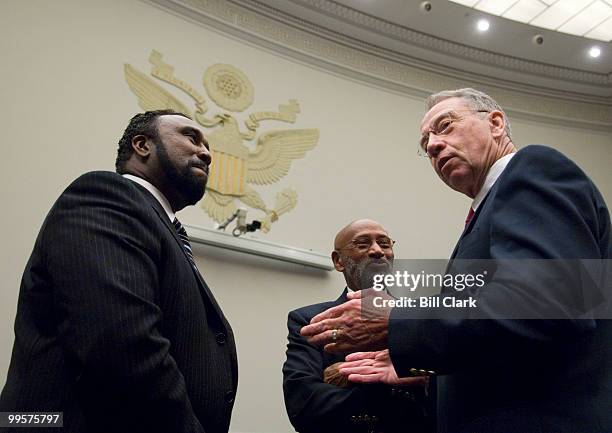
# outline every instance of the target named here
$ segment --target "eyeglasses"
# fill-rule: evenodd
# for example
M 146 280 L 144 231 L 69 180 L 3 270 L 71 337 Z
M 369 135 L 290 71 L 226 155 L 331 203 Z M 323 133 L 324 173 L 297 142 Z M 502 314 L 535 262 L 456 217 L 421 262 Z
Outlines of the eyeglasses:
M 375 241 L 382 250 L 391 250 L 395 244 L 394 240 L 386 236 L 382 236 L 375 239 L 367 238 L 368 237 L 358 238 L 353 240 L 343 247 L 337 249 L 339 250 L 344 249 L 351 249 L 362 252 L 367 251 L 371 248 Z
M 475 113 L 488 113 L 488 110 L 482 110 L 462 109 L 460 110 L 452 110 L 440 115 L 435 119 L 432 122 L 430 126 L 420 138 L 417 154 L 422 157 L 431 158 L 431 156 L 427 150 L 429 143 L 429 137 L 431 133 L 435 134 L 436 136 L 447 135 L 453 130 L 453 124 L 462 118 L 455 114 L 463 111 Z

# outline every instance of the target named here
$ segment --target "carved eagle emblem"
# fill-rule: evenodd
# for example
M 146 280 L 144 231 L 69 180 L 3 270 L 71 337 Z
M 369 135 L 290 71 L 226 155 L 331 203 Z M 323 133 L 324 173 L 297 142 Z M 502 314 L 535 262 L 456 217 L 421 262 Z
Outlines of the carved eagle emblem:
M 203 83 L 209 97 L 216 105 L 226 111 L 207 117 L 208 108 L 206 99 L 190 85 L 174 76 L 174 68 L 163 61 L 161 53 L 153 50 L 149 58 L 152 65 L 151 76 L 181 90 L 193 100 L 195 108 L 191 109 L 155 80 L 128 64 L 124 66 L 125 77 L 130 89 L 137 96 L 139 106 L 144 110 L 171 109 L 186 114 L 210 131 L 207 135 L 212 158 L 206 194 L 200 204 L 212 219 L 218 222 L 224 221 L 236 211 L 236 200 L 266 213 L 261 222 L 263 231 L 267 232 L 280 215 L 293 209 L 297 203 L 297 192 L 287 187 L 276 195 L 276 204 L 270 209 L 259 194 L 251 185 L 269 185 L 284 177 L 290 169 L 292 161 L 303 157 L 316 146 L 319 136 L 318 129 L 286 129 L 269 131 L 258 135 L 257 131 L 262 121 L 275 121 L 294 123 L 300 110 L 298 102 L 292 99 L 286 104 L 280 104 L 277 111 L 262 111 L 251 113 L 244 122 L 245 128 L 241 130 L 239 122 L 232 113 L 244 111 L 252 105 L 254 98 L 253 86 L 244 73 L 231 65 L 216 64 L 208 68 L 204 74 Z M 254 147 L 249 147 L 248 142 L 254 142 Z

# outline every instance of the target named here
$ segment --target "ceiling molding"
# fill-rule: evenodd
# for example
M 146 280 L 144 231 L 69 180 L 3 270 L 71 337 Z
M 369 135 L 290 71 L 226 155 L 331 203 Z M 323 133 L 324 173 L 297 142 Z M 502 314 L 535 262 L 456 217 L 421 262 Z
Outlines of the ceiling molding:
M 540 120 L 573 127 L 612 131 L 612 98 L 571 92 L 525 84 L 526 80 L 511 81 L 493 78 L 487 74 L 468 72 L 429 63 L 410 56 L 354 39 L 295 17 L 253 0 L 145 0 L 189 20 L 238 38 L 243 41 L 339 75 L 421 99 L 433 92 L 451 88 L 470 86 L 477 87 L 493 95 L 508 111 L 512 117 Z
M 612 74 L 598 73 L 556 66 L 492 52 L 472 47 L 413 30 L 365 13 L 330 0 L 284 0 L 292 3 L 306 6 L 314 10 L 322 12 L 357 26 L 363 27 L 389 38 L 394 38 L 408 44 L 432 50 L 452 56 L 467 59 L 480 64 L 484 63 L 489 65 L 547 77 L 604 86 L 610 86 L 612 82 Z M 243 0 L 242 3 L 255 3 L 255 1 Z
M 283 12 L 267 4 L 292 4 L 316 3 L 329 4 L 329 0 L 228 0 L 228 2 L 236 4 L 273 19 L 335 42 L 399 63 L 417 67 L 427 71 L 466 81 L 481 83 L 521 91 L 532 94 L 583 102 L 607 105 L 612 105 L 612 85 L 601 83 L 602 80 L 612 82 L 612 74 L 600 74 L 566 68 L 561 68 L 536 62 L 522 61 L 513 57 L 497 55 L 485 50 L 473 49 L 464 45 L 456 44 L 418 32 L 408 31 L 414 35 L 415 41 L 423 40 L 422 46 L 404 43 L 398 49 L 403 51 L 390 49 L 386 46 L 370 44 L 362 31 L 358 39 L 325 27 Z M 573 80 L 568 79 L 558 80 L 551 74 L 547 76 L 545 66 L 561 71 L 572 71 L 577 73 Z M 533 73 L 515 68 L 516 73 L 511 73 L 510 63 L 512 59 L 532 66 Z M 441 52 L 434 47 L 444 44 L 451 53 L 456 47 L 456 52 L 451 56 L 444 53 L 442 57 L 435 58 L 435 54 Z M 489 55 L 505 59 L 505 63 L 500 60 L 501 66 L 491 66 L 492 62 L 488 62 Z M 467 51 L 481 54 L 481 58 L 469 59 L 459 54 Z M 589 75 L 598 76 L 600 83 L 589 81 Z M 347 14 L 358 16 L 365 15 L 355 11 Z M 328 20 L 330 15 L 326 9 L 325 16 Z M 453 57 L 457 61 L 449 62 L 449 57 Z M 362 28 L 351 24 L 351 29 Z M 295 10 L 296 14 L 303 10 Z M 337 5 L 343 11 L 343 6 Z

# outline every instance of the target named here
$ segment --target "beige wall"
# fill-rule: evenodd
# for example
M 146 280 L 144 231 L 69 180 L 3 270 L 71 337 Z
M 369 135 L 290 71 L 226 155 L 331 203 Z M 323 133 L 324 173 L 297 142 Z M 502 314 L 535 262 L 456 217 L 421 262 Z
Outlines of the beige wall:
M 447 189 L 435 176 L 425 160 L 416 156 L 417 125 L 423 112 L 422 101 L 355 82 L 250 45 L 135 0 L 95 1 L 72 0 L 56 1 L 1 1 L 0 6 L 0 54 L 2 61 L 0 89 L 3 157 L 0 161 L 0 238 L 3 246 L 0 250 L 0 385 L 4 383 L 13 340 L 12 329 L 20 277 L 42 221 L 52 203 L 70 181 L 83 172 L 96 169 L 113 170 L 116 144 L 128 120 L 139 108 L 123 77 L 124 62 L 149 73 L 148 54 L 153 48 L 162 52 L 177 74 L 202 92 L 201 77 L 205 68 L 215 63 L 229 63 L 243 70 L 254 84 L 256 95 L 252 111 L 273 109 L 290 98 L 299 100 L 302 110 L 295 127 L 314 127 L 320 130 L 320 143 L 306 158 L 295 162 L 288 176 L 276 185 L 258 189 L 269 204 L 281 187 L 292 186 L 299 192 L 298 207 L 275 224 L 270 235 L 257 235 L 272 241 L 328 253 L 336 230 L 352 219 L 366 216 L 380 220 L 397 240 L 396 257 L 446 258 L 460 232 L 469 200 Z M 284 357 L 287 311 L 303 305 L 335 298 L 343 287 L 342 275 L 196 245 L 199 266 L 227 314 L 237 336 L 240 368 L 239 392 L 232 422 L 234 432 L 292 432 L 283 407 L 280 370 Z M 596 181 L 608 203 L 612 203 L 612 175 L 608 167 L 612 157 L 612 140 L 610 134 L 514 120 L 515 140 L 520 144 L 535 142 L 556 147 L 570 156 Z M 182 212 L 183 222 L 208 227 L 212 223 L 197 206 Z M 268 123 L 267 128 L 278 128 L 281 124 Z

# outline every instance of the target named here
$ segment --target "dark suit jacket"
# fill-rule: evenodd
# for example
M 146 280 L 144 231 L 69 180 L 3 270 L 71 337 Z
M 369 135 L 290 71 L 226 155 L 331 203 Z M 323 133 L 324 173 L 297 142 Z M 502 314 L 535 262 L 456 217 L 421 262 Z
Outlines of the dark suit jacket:
M 23 275 L 15 325 L 15 340 L 7 382 L 0 397 L 0 411 L 64 411 L 64 432 L 227 432 L 237 384 L 237 361 L 232 330 L 200 274 L 192 268 L 173 226 L 160 204 L 145 188 L 113 172 L 92 172 L 79 177 L 61 195 L 45 220 Z
M 602 197 L 588 177 L 571 161 L 555 150 L 541 146 L 528 146 L 515 155 L 488 194 L 458 242 L 448 270 L 451 275 L 469 270 L 476 262 L 462 262 L 457 259 L 490 259 L 495 261 L 486 285 L 470 293 L 481 303 L 477 311 L 452 311 L 447 308 L 413 309 L 394 309 L 391 315 L 389 341 L 391 357 L 399 375 L 407 374 L 410 366 L 439 372 L 438 424 L 440 432 L 567 433 L 612 432 L 612 331 L 609 311 L 596 317 L 585 308 L 586 314 L 580 316 L 575 300 L 592 288 L 584 283 L 572 262 L 558 259 L 595 259 L 599 264 L 608 262 L 612 248 L 609 213 Z M 609 309 L 610 275 L 603 286 Z M 521 320 L 528 317 L 541 317 L 548 320 Z
M 396 432 L 419 433 L 427 431 L 429 419 L 425 417 L 426 406 L 424 388 L 393 388 L 383 385 L 362 385 L 343 388 L 323 382 L 323 372 L 325 368 L 337 362 L 344 361 L 345 354 L 328 354 L 321 348 L 310 345 L 300 334 L 301 328 L 309 323 L 312 317 L 325 310 L 346 301 L 346 288 L 337 300 L 304 307 L 290 312 L 288 318 L 288 342 L 286 354 L 287 358 L 283 366 L 283 388 L 286 408 L 291 422 L 297 431 L 304 433 L 367 433 L 371 431 L 366 417 L 379 419 L 374 424 L 376 432 L 391 433 Z

